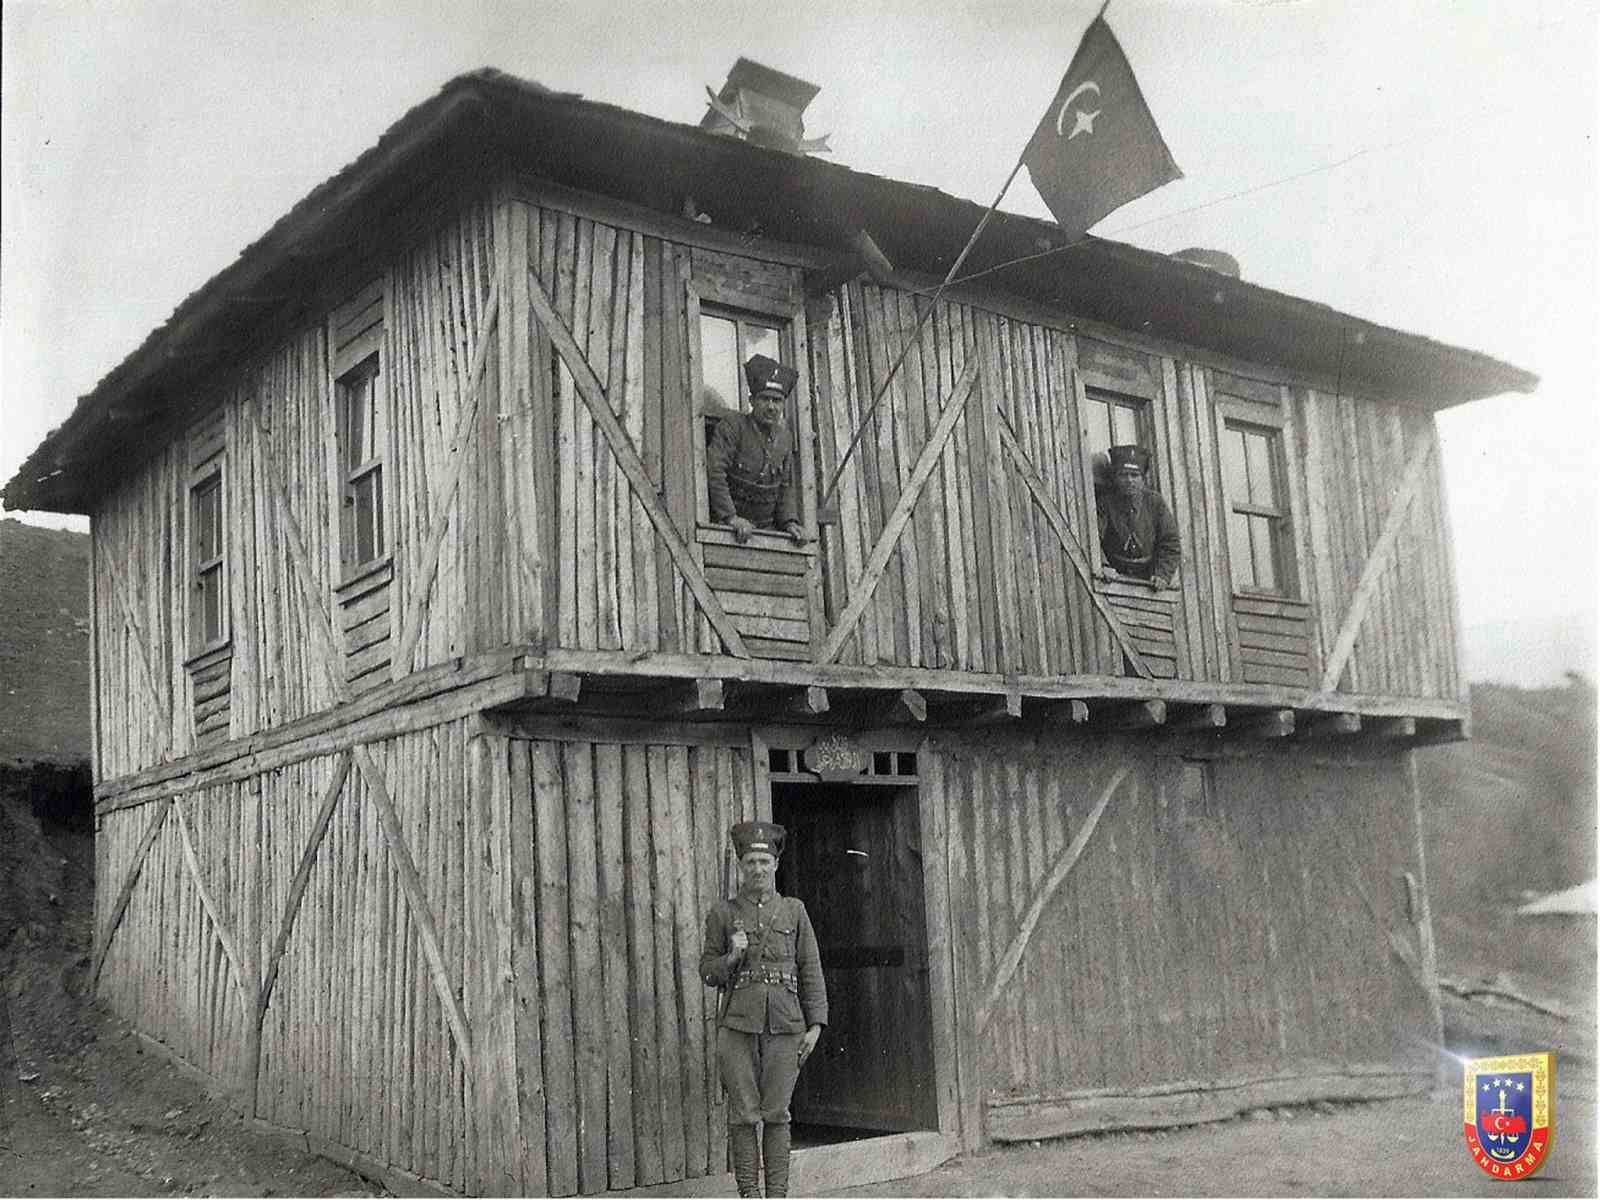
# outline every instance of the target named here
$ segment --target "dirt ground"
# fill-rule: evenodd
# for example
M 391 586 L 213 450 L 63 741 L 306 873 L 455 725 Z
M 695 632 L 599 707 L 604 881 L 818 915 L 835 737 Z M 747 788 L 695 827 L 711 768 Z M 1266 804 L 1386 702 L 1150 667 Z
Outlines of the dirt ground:
M 25 806 L 0 800 L 0 1196 L 382 1196 L 382 1186 L 246 1125 L 234 1112 L 152 1053 L 125 1026 L 87 1000 L 92 912 L 92 838 L 39 824 Z M 1375 1104 L 1319 1105 L 1256 1111 L 1228 1121 L 1181 1129 L 1090 1136 L 992 1149 L 916 1178 L 840 1191 L 845 1196 L 1488 1195 L 1505 1186 L 1480 1174 L 1463 1146 L 1458 1095 L 1448 1076 L 1431 1096 Z M 1568 1014 L 1563 1020 L 1512 1002 L 1492 1004 L 1444 996 L 1446 1041 L 1455 1052 L 1471 1056 L 1548 1048 L 1558 1055 L 1557 1131 L 1550 1161 L 1527 1187 L 1539 1196 L 1596 1195 L 1593 972 L 1587 972 L 1554 995 L 1511 977 L 1502 986 L 1548 1000 Z

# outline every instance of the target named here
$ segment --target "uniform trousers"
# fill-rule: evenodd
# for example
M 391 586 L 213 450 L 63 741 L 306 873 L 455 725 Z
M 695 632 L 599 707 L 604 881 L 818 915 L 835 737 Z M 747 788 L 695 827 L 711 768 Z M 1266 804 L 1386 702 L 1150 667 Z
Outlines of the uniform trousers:
M 804 1033 L 751 1033 L 719 1026 L 717 1048 L 719 1073 L 727 1095 L 728 1125 L 752 1125 L 760 1121 L 770 1125 L 788 1124 L 791 1120 L 789 1106 L 799 1071 L 799 1054 Z

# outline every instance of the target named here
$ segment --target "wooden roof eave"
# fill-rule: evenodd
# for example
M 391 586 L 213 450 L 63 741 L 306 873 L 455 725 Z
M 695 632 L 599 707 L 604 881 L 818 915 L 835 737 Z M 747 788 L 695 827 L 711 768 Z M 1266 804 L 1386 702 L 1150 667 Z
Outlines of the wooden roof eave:
M 454 166 L 488 157 L 508 170 L 534 163 L 560 184 L 675 213 L 684 188 L 698 188 L 726 227 L 836 252 L 854 229 L 867 229 L 897 266 L 942 275 L 983 209 L 977 204 L 927 187 L 863 173 L 813 158 L 797 157 L 608 105 L 555 93 L 495 71 L 478 71 L 458 78 L 401 118 L 370 150 L 311 193 L 192 297 L 86 396 L 0 491 L 8 507 L 86 512 L 91 488 L 106 477 L 102 460 L 120 450 L 96 410 L 116 402 L 135 409 L 237 348 L 239 336 L 230 317 L 243 300 L 286 286 L 304 287 L 355 231 L 371 224 L 370 205 L 415 183 L 420 163 L 437 175 L 437 150 Z M 1035 218 L 1000 213 L 969 263 L 968 271 L 997 268 L 983 284 L 1108 324 L 1245 359 L 1326 376 L 1334 363 L 1351 391 L 1394 395 L 1430 408 L 1537 386 L 1537 376 L 1483 355 L 1350 317 L 1327 307 L 1131 246 L 1090 238 L 1058 257 L 1012 263 L 1062 240 L 1059 228 Z M 651 157 L 651 171 L 638 170 L 640 153 Z

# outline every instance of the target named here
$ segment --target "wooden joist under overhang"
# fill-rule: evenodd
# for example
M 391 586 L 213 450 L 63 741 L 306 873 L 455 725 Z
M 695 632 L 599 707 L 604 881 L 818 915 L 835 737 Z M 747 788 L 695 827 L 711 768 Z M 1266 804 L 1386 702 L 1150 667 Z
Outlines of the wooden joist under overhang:
M 631 656 L 613 652 L 553 651 L 541 654 L 524 645 L 449 661 L 361 693 L 343 705 L 96 785 L 97 808 L 102 813 L 188 788 L 239 778 L 481 712 L 501 723 L 520 717 L 680 722 L 709 732 L 719 725 L 813 725 L 820 729 L 1013 729 L 1038 735 L 1183 737 L 1185 746 L 1257 744 L 1261 740 L 1314 740 L 1332 746 L 1399 749 L 1459 741 L 1470 735 L 1469 719 L 1461 705 L 1440 699 L 1363 696 L 1268 687 L 1115 677 L 1022 677 L 940 671 L 816 665 L 684 655 Z
M 946 729 L 1074 730 L 1084 736 L 1137 733 L 1237 742 L 1286 739 L 1330 745 L 1431 744 L 1468 737 L 1468 722 L 1449 701 L 1299 692 L 1294 689 L 1116 677 L 1081 677 L 1029 680 L 1003 676 L 991 691 L 988 677 L 942 672 L 762 662 L 738 662 L 660 655 L 633 658 L 620 673 L 615 662 L 592 662 L 598 670 L 549 671 L 550 680 L 567 680 L 559 692 L 568 698 L 567 711 L 598 717 L 815 725 L 857 730 L 898 726 Z M 532 713 L 554 711 L 556 690 L 512 702 L 507 708 Z M 549 665 L 582 655 L 560 651 L 549 654 Z

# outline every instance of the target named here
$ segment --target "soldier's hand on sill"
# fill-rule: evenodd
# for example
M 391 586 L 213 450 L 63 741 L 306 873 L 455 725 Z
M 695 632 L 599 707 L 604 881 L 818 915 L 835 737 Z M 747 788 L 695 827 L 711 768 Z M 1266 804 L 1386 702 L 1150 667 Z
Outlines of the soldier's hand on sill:
M 1171 581 L 1163 577 L 1156 576 L 1152 576 L 1148 582 L 1156 590 L 1166 590 L 1172 587 Z
M 741 516 L 735 515 L 729 521 L 736 543 L 743 544 L 748 542 L 755 527 L 753 522 Z
M 792 543 L 798 546 L 806 544 L 810 540 L 806 535 L 802 525 L 798 522 L 790 522 L 784 528 Z

